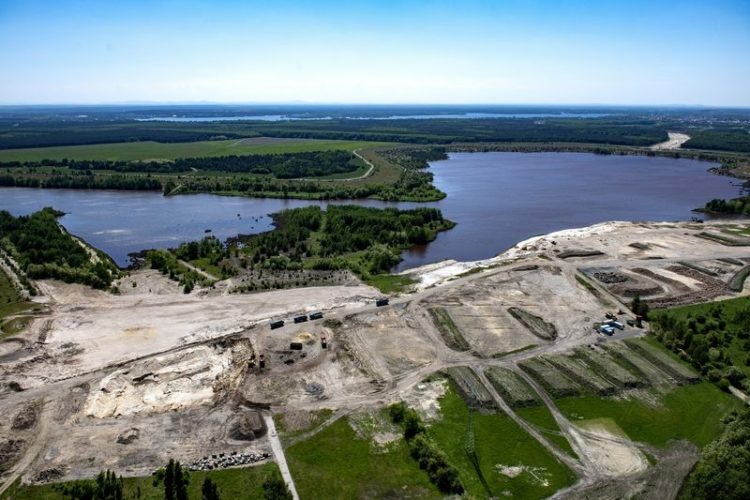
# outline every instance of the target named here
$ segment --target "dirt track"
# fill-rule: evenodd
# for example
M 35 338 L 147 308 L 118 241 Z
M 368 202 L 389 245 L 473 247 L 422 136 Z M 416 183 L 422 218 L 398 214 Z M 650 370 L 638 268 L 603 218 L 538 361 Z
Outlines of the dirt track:
M 656 150 L 669 150 L 678 149 L 686 142 L 691 139 L 687 134 L 674 132 L 668 132 L 669 139 L 664 142 L 652 145 L 649 149 Z
M 274 448 L 266 435 L 238 441 L 232 431 L 237 413 L 270 406 L 273 411 L 335 409 L 338 416 L 360 409 L 374 409 L 399 399 L 428 397 L 414 389 L 429 375 L 450 367 L 471 367 L 500 407 L 559 459 L 578 473 L 581 482 L 561 495 L 596 491 L 599 486 L 622 492 L 621 476 L 644 478 L 642 484 L 660 484 L 659 490 L 668 497 L 685 474 L 675 472 L 667 483 L 643 470 L 639 446 L 616 434 L 575 426 L 560 413 L 544 390 L 516 366 L 519 361 L 642 334 L 631 327 L 611 338 L 596 334 L 592 324 L 613 308 L 627 309 L 621 298 L 611 293 L 607 283 L 589 280 L 598 297 L 577 279 L 590 268 L 642 269 L 676 279 L 667 268 L 681 262 L 749 258 L 750 251 L 695 237 L 708 228 L 721 231 L 722 225 L 609 223 L 528 240 L 497 258 L 477 263 L 447 264 L 414 271 L 423 280 L 416 292 L 392 298 L 390 307 L 375 308 L 376 290 L 365 286 L 333 286 L 236 295 L 207 290 L 187 296 L 156 272 L 140 271 L 127 279 L 139 282 L 119 296 L 54 282 L 39 283 L 49 303 L 50 314 L 37 320 L 4 355 L 9 361 L 0 366 L 0 406 L 7 415 L 30 401 L 45 400 L 44 411 L 26 448 L 6 477 L 67 479 L 92 476 L 104 466 L 129 475 L 145 475 L 171 456 L 190 463 L 206 453 L 265 451 Z M 573 460 L 527 423 L 520 420 L 486 379 L 484 369 L 495 366 L 517 371 L 537 390 L 581 460 Z M 460 352 L 447 347 L 426 309 L 439 305 L 447 311 L 472 349 Z M 517 306 L 553 324 L 558 335 L 552 341 L 538 338 L 506 311 Z M 277 331 L 268 329 L 269 320 L 321 309 L 329 322 L 290 323 Z M 556 254 L 581 248 L 596 249 L 603 255 L 562 259 Z M 680 277 L 683 286 L 700 292 L 702 281 Z M 688 454 L 673 456 L 674 470 L 681 471 Z M 6 388 L 11 380 L 26 389 L 15 393 Z M 0 438 L 8 439 L 11 429 L 0 424 Z M 260 371 L 256 355 L 265 354 L 265 368 Z M 486 268 L 483 272 L 461 276 L 473 268 Z M 300 342 L 302 350 L 290 350 L 291 342 Z M 319 339 L 325 335 L 328 345 L 324 350 Z

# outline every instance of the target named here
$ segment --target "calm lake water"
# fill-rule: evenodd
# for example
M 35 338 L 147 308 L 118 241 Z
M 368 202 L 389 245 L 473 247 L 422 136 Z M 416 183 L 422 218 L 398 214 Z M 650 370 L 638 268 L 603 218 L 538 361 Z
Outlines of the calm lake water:
M 689 219 L 693 210 L 712 198 L 736 197 L 742 193 L 737 180 L 708 173 L 712 164 L 683 159 L 567 153 L 455 153 L 447 160 L 432 163 L 436 186 L 448 194 L 446 199 L 433 203 L 389 203 L 367 200 L 353 202 L 364 206 L 410 208 L 417 206 L 433 206 L 441 209 L 445 217 L 459 223 L 453 230 L 440 234 L 434 243 L 404 253 L 404 260 L 397 269 L 405 269 L 445 259 L 470 260 L 488 258 L 529 237 L 561 229 L 584 226 L 608 220 L 643 220 L 668 221 Z M 60 220 L 68 230 L 108 253 L 121 265 L 128 265 L 128 253 L 148 248 L 177 246 L 180 242 L 202 238 L 207 228 L 221 240 L 237 234 L 252 234 L 272 229 L 270 214 L 286 208 L 294 208 L 313 204 L 325 207 L 328 203 L 322 202 L 224 197 L 204 194 L 166 197 L 154 192 L 47 190 L 20 188 L 0 188 L 0 208 L 15 214 L 29 213 L 48 205 L 68 213 Z
M 491 153 L 455 153 L 447 160 L 432 163 L 436 186 L 449 195 L 438 204 L 446 217 L 459 223 L 453 230 L 440 234 L 434 243 L 405 253 L 399 269 L 404 269 L 449 258 L 460 260 L 476 260 L 491 257 L 530 237 L 563 229 L 587 226 L 599 222 L 614 220 L 647 221 L 667 221 L 686 220 L 693 216 L 692 209 L 703 206 L 709 199 L 737 197 L 742 193 L 738 180 L 706 172 L 716 164 L 692 160 L 655 157 L 586 154 L 580 153 Z

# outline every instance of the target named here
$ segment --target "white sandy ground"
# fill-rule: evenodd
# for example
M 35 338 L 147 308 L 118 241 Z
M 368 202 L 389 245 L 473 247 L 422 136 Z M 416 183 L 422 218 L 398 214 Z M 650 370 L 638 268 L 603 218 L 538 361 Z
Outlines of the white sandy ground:
M 669 139 L 664 142 L 655 144 L 650 147 L 650 149 L 655 150 L 669 150 L 678 149 L 686 142 L 691 138 L 687 134 L 675 132 L 668 132 Z
M 602 316 L 605 309 L 573 278 L 579 266 L 658 268 L 685 259 L 694 261 L 746 257 L 748 250 L 696 238 L 695 233 L 721 226 L 717 224 L 609 222 L 530 238 L 493 259 L 467 263 L 447 262 L 408 271 L 423 279 L 420 289 L 443 283 L 447 286 L 393 299 L 391 308 L 376 309 L 372 300 L 382 294 L 364 285 L 306 288 L 233 296 L 214 289 L 186 295 L 164 277 L 149 270 L 137 271 L 120 284 L 122 295 L 117 296 L 80 286 L 47 281 L 38 283 L 50 305 L 50 313 L 37 319 L 21 338 L 34 348 L 24 349 L 20 359 L 0 367 L 2 382 L 17 381 L 29 390 L 4 394 L 6 414 L 13 415 L 8 400 L 19 405 L 35 397 L 46 400 L 40 424 L 30 432 L 40 436 L 10 476 L 10 482 L 24 473 L 28 479 L 51 467 L 63 467 L 67 478 L 90 477 L 103 467 L 123 467 L 128 475 L 146 475 L 169 456 L 192 459 L 232 447 L 272 447 L 286 480 L 293 485 L 272 420 L 267 422 L 270 437 L 248 444 L 226 440 L 225 427 L 237 410 L 229 400 L 215 400 L 216 394 L 236 394 L 250 401 L 270 402 L 278 408 L 309 410 L 329 408 L 347 411 L 405 399 L 429 420 L 439 415 L 439 398 L 445 390 L 445 382 L 422 382 L 427 375 L 449 366 L 510 366 L 521 358 L 563 352 L 592 342 L 591 318 Z M 559 334 L 556 342 L 500 359 L 477 359 L 469 353 L 456 353 L 443 344 L 425 309 L 431 306 L 457 307 L 461 305 L 502 308 L 514 304 L 547 317 L 554 317 Z M 591 470 L 586 477 L 599 478 L 640 472 L 648 465 L 642 453 L 609 422 L 573 427 L 571 444 Z M 307 359 L 286 367 L 275 358 L 270 372 L 245 378 L 240 389 L 231 386 L 236 366 L 246 366 L 241 352 L 226 353 L 226 342 L 192 343 L 240 332 L 257 352 L 276 352 L 304 330 L 314 335 L 325 333 L 333 347 L 323 354 L 310 348 Z M 345 327 L 331 332 L 320 322 L 285 326 L 284 330 L 270 332 L 267 320 L 317 310 L 342 320 Z M 520 264 L 539 264 L 539 269 L 528 273 L 502 269 L 446 283 L 468 270 L 516 261 Z M 121 433 L 134 427 L 142 428 L 141 437 L 115 454 L 112 447 Z M 606 253 L 600 257 L 560 259 L 555 251 L 592 248 Z M 498 473 L 543 475 L 543 471 L 518 464 L 499 464 Z M 310 397 L 304 390 L 312 381 L 325 387 L 325 398 Z M 633 242 L 651 245 L 647 250 L 633 250 Z M 40 449 L 45 453 L 31 466 Z M 8 425 L 0 429 L 7 437 Z
M 74 342 L 85 349 L 77 358 L 78 373 L 91 371 L 123 361 L 130 360 L 190 343 L 214 338 L 241 331 L 274 318 L 287 318 L 294 313 L 360 307 L 370 303 L 380 295 L 376 289 L 366 286 L 346 286 L 303 288 L 251 294 L 201 296 L 180 294 L 143 296 L 135 295 L 114 296 L 103 292 L 86 291 L 92 300 L 82 303 L 78 290 L 69 296 L 70 287 L 46 281 L 45 292 L 56 300 L 59 310 L 47 336 L 46 343 L 51 349 Z M 55 373 L 48 373 L 49 378 L 55 378 Z
M 633 474 L 646 470 L 649 464 L 642 452 L 632 443 L 624 432 L 610 419 L 593 419 L 576 422 L 570 430 L 577 449 L 584 450 L 589 462 L 593 464 L 603 476 L 621 476 Z
M 633 225 L 629 222 L 614 221 L 601 223 L 581 228 L 568 229 L 550 233 L 545 235 L 532 237 L 517 244 L 508 250 L 492 258 L 476 261 L 459 262 L 454 260 L 448 260 L 403 271 L 402 275 L 410 275 L 419 282 L 416 286 L 419 290 L 438 285 L 476 268 L 487 268 L 508 263 L 516 259 L 527 257 L 542 251 L 549 250 L 552 246 L 552 240 L 578 239 L 588 236 L 602 235 Z
M 238 383 L 242 370 L 238 364 L 233 364 L 233 350 L 200 345 L 135 363 L 124 369 L 118 369 L 101 379 L 97 387 L 93 388 L 84 408 L 84 415 L 98 418 L 115 417 L 143 412 L 155 412 L 174 411 L 193 405 L 211 402 L 215 394 L 214 387 L 225 380 L 229 384 L 228 378 L 233 378 L 234 384 Z M 234 378 L 230 368 L 235 368 Z M 139 382 L 134 381 L 134 377 L 138 377 Z

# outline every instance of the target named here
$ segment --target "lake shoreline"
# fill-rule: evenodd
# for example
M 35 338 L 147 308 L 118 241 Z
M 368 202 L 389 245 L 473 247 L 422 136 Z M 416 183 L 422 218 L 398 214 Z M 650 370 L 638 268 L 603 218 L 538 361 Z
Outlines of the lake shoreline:
M 2 187 L 4 201 L 0 206 L 19 216 L 51 205 L 67 214 L 61 221 L 65 227 L 94 246 L 105 250 L 123 269 L 129 266 L 129 255 L 151 248 L 172 248 L 183 242 L 201 240 L 207 229 L 222 241 L 242 235 L 258 234 L 275 229 L 271 215 L 285 209 L 305 206 L 352 205 L 405 209 L 428 207 L 440 209 L 446 218 L 458 223 L 456 228 L 439 234 L 436 240 L 420 248 L 411 248 L 401 253 L 402 261 L 393 271 L 398 272 L 445 260 L 474 261 L 488 258 L 535 234 L 545 234 L 568 227 L 580 227 L 607 220 L 687 220 L 695 208 L 716 197 L 727 198 L 735 196 L 737 188 L 725 176 L 708 175 L 714 165 L 657 157 L 542 152 L 532 155 L 508 152 L 491 152 L 481 155 L 470 153 L 451 153 L 451 159 L 432 162 L 430 168 L 436 186 L 449 195 L 439 202 L 384 202 L 377 200 L 304 200 L 244 197 L 194 193 L 190 196 L 165 197 L 158 193 L 109 190 L 14 189 Z

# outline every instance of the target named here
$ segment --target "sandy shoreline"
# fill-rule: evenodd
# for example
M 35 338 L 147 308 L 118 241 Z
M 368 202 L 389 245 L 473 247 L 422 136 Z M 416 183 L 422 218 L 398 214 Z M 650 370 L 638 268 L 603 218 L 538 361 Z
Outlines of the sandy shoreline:
M 554 240 L 577 238 L 599 234 L 604 234 L 636 223 L 624 221 L 608 221 L 587 226 L 560 230 L 522 240 L 509 249 L 491 258 L 474 261 L 464 261 L 446 260 L 405 270 L 397 274 L 404 275 L 409 275 L 418 280 L 417 288 L 422 290 L 476 269 L 489 268 L 537 253 L 544 250 L 548 250 Z M 656 224 L 669 224 L 665 222 Z

